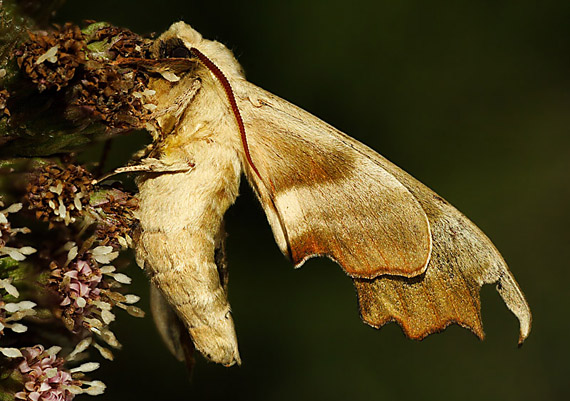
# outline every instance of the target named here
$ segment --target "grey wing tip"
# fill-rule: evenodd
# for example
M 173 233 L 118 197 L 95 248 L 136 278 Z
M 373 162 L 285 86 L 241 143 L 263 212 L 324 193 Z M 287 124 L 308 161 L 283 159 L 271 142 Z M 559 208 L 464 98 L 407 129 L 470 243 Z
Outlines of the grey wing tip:
M 497 281 L 497 290 L 503 299 L 508 309 L 519 319 L 520 331 L 518 345 L 520 348 L 530 333 L 532 324 L 532 313 L 524 295 L 515 280 L 509 270 Z

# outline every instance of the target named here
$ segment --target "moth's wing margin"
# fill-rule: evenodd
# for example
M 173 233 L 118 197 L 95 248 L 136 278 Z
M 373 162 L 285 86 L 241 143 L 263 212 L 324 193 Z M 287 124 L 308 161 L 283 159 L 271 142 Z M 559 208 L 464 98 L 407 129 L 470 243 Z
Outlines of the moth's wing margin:
M 503 258 L 488 238 L 470 221 L 452 206 L 420 182 L 369 148 L 295 106 L 245 81 L 237 93 L 245 123 L 252 158 L 261 175 L 261 180 L 244 161 L 246 173 L 265 210 L 281 250 L 285 253 L 289 246 L 293 261 L 300 265 L 306 258 L 320 254 L 314 251 L 323 234 L 340 241 L 349 241 L 350 246 L 360 245 L 351 232 L 346 236 L 345 226 L 330 227 L 326 233 L 317 232 L 316 237 L 291 236 L 291 215 L 301 209 L 298 204 L 311 209 L 312 196 L 304 196 L 315 187 L 323 189 L 322 199 L 339 200 L 333 196 L 327 198 L 327 193 L 345 195 L 353 176 L 345 176 L 347 169 L 357 169 L 358 165 L 342 158 L 343 153 L 316 153 L 318 159 L 308 150 L 335 142 L 344 149 L 351 148 L 356 154 L 356 160 L 375 163 L 382 172 L 382 178 L 394 179 L 409 192 L 422 209 L 417 214 L 414 202 L 410 203 L 413 218 L 407 219 L 405 223 L 413 226 L 419 220 L 417 216 L 427 216 L 429 238 L 428 265 L 409 274 L 403 274 L 396 269 L 362 270 L 348 268 L 333 255 L 326 255 L 337 261 L 353 276 L 363 320 L 377 329 L 389 321 L 397 321 L 409 337 L 419 339 L 455 323 L 470 329 L 481 339 L 484 335 L 481 320 L 479 291 L 482 284 L 496 283 L 498 291 L 509 309 L 517 316 L 520 326 L 519 344 L 529 335 L 532 319 L 530 309 L 523 294 Z M 303 230 L 315 230 L 314 222 L 331 217 L 318 209 L 316 215 L 308 215 L 295 234 Z M 299 179 L 300 174 L 298 170 L 323 182 Z M 341 199 L 341 203 L 351 205 L 357 195 L 349 193 L 349 200 Z M 304 191 L 291 191 L 300 184 L 305 187 Z M 319 159 L 318 156 L 335 160 L 338 164 Z M 293 186 L 286 185 L 288 177 L 293 177 Z M 348 180 L 341 183 L 342 191 L 338 192 L 339 179 Z M 283 203 L 294 210 L 283 211 Z M 373 194 L 366 191 L 368 202 Z M 348 208 L 348 213 L 362 212 Z M 411 210 L 397 210 L 404 215 Z M 356 257 L 367 257 L 361 251 Z M 399 201 L 409 202 L 407 196 Z M 351 187 L 356 192 L 363 188 Z M 322 170 L 331 168 L 333 173 Z M 424 240 L 424 251 L 428 249 Z
M 428 218 L 415 197 L 394 177 L 373 159 L 358 150 L 365 145 L 349 143 L 334 128 L 303 111 L 249 83 L 243 83 L 249 87 L 245 97 L 236 91 L 246 130 L 250 154 L 260 176 L 244 162 L 246 173 L 264 207 L 279 247 L 298 267 L 307 259 L 314 256 L 327 256 L 337 262 L 350 276 L 371 278 L 386 274 L 414 277 L 424 272 L 429 261 L 432 243 Z

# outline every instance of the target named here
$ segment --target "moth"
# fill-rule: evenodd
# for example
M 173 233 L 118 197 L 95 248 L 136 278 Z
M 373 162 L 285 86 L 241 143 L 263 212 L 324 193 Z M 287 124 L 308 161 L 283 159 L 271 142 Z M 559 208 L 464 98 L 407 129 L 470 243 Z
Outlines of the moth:
M 154 74 L 149 84 L 156 130 L 153 150 L 134 168 L 142 172 L 138 178 L 140 227 L 134 241 L 137 261 L 150 275 L 154 316 L 161 333 L 170 349 L 182 359 L 185 336 L 206 359 L 228 366 L 241 362 L 227 292 L 227 272 L 223 256 L 223 215 L 237 197 L 241 174 L 245 175 L 261 203 L 280 249 L 298 268 L 311 257 L 326 256 L 339 264 L 355 283 L 362 320 L 376 329 L 393 320 L 400 324 L 406 336 L 418 340 L 455 322 L 483 338 L 479 292 L 481 285 L 493 282 L 508 308 L 518 317 L 520 325 L 519 344 L 530 334 L 531 314 L 526 299 L 497 249 L 475 225 L 441 197 L 376 152 L 301 109 L 247 81 L 233 54 L 219 42 L 207 40 L 185 23 L 177 22 L 153 43 Z M 183 332 L 177 331 L 176 321 L 183 323 Z

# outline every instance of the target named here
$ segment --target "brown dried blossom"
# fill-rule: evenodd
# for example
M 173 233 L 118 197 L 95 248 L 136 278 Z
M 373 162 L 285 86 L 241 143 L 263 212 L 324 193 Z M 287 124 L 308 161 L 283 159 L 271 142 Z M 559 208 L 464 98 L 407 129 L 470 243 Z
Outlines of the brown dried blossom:
M 29 32 L 30 39 L 14 52 L 21 70 L 36 84 L 39 91 L 54 88 L 58 91 L 66 87 L 66 118 L 81 125 L 93 121 L 102 121 L 109 129 L 121 131 L 142 128 L 150 118 L 149 106 L 145 107 L 145 99 L 141 95 L 146 89 L 149 75 L 136 67 L 136 62 L 123 63 L 124 59 L 134 60 L 146 58 L 151 42 L 126 29 L 98 23 L 87 26 L 83 32 L 75 25 L 67 24 L 62 27 L 57 26 L 51 31 Z
M 10 95 L 8 91 L 5 89 L 1 89 L 0 92 L 0 118 L 3 116 L 10 116 L 10 112 L 7 106 L 7 102 Z
M 104 24 L 93 32 L 87 39 L 90 43 L 101 42 L 106 52 L 106 58 L 112 59 L 116 59 L 120 57 L 125 58 L 143 58 L 147 57 L 152 41 L 144 39 L 140 36 L 127 29 Z
M 74 98 L 72 102 L 72 106 L 93 118 L 103 121 L 108 128 L 123 130 L 143 127 L 145 122 L 150 119 L 150 111 L 144 107 L 144 98 L 136 95 L 145 91 L 147 83 L 146 76 L 129 68 L 111 65 L 106 62 L 92 60 L 87 63 L 84 78 L 74 89 Z
M 95 235 L 101 245 L 107 245 L 111 246 L 115 249 L 126 248 L 130 245 L 130 236 L 137 222 L 133 212 L 138 206 L 136 198 L 128 193 L 115 189 L 107 191 L 104 198 L 99 201 L 93 201 L 91 205 L 96 211 L 99 218 L 95 233 Z
M 67 23 L 63 26 L 51 31 L 29 32 L 29 41 L 24 43 L 16 52 L 18 65 L 37 86 L 39 91 L 54 88 L 58 91 L 67 85 L 74 77 L 77 68 L 86 61 L 86 44 L 79 28 L 71 23 Z
M 88 205 L 90 195 L 93 189 L 91 173 L 80 166 L 69 164 L 63 167 L 53 164 L 49 164 L 36 171 L 27 187 L 27 193 L 24 200 L 30 209 L 34 210 L 37 219 L 47 221 L 52 225 L 54 221 L 61 221 L 67 224 L 75 221 L 77 217 L 81 216 L 83 209 Z
M 75 87 L 75 97 L 72 104 L 90 112 L 90 114 L 104 121 L 107 126 L 117 129 L 128 129 L 140 127 L 149 119 L 150 111 L 144 107 L 144 99 L 139 94 L 145 91 L 148 83 L 148 76 L 143 72 L 126 65 L 121 65 L 121 59 L 144 58 L 148 52 L 150 41 L 144 39 L 128 30 L 108 25 L 104 25 L 92 33 L 88 39 L 91 59 L 85 66 L 85 72 L 80 84 Z

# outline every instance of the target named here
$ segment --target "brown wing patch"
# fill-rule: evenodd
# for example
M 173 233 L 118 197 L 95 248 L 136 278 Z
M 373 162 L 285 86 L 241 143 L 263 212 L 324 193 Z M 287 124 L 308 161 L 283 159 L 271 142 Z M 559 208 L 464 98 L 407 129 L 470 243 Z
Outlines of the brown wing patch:
M 395 274 L 412 277 L 425 271 L 431 250 L 431 238 L 428 220 L 422 208 L 412 194 L 377 162 L 346 141 L 335 129 L 321 122 L 322 128 L 306 125 L 307 121 L 319 120 L 309 114 L 281 100 L 278 108 L 273 108 L 269 102 L 278 102 L 275 98 L 263 98 L 261 107 L 253 108 L 250 102 L 242 101 L 240 107 L 245 124 L 252 159 L 261 175 L 248 174 L 268 214 L 274 214 L 278 224 L 271 222 L 276 238 L 283 236 L 286 242 L 281 250 L 290 255 L 297 267 L 312 256 L 327 256 L 337 261 L 350 276 L 372 278 L 382 274 Z M 244 163 L 246 171 L 251 169 Z
M 502 257 L 490 241 L 477 227 L 458 211 L 430 190 L 403 172 L 394 170 L 393 172 L 417 197 L 429 217 L 433 238 L 432 255 L 426 272 L 422 275 L 411 279 L 403 277 L 383 276 L 371 280 L 355 279 L 354 281 L 358 296 L 361 316 L 365 322 L 377 328 L 390 321 L 398 322 L 407 336 L 418 340 L 432 333 L 440 331 L 452 323 L 456 323 L 469 329 L 483 340 L 484 334 L 481 319 L 479 291 L 483 284 L 496 283 L 500 294 L 510 310 L 514 312 L 520 322 L 519 344 L 523 342 L 530 332 L 531 314 L 525 299 Z

